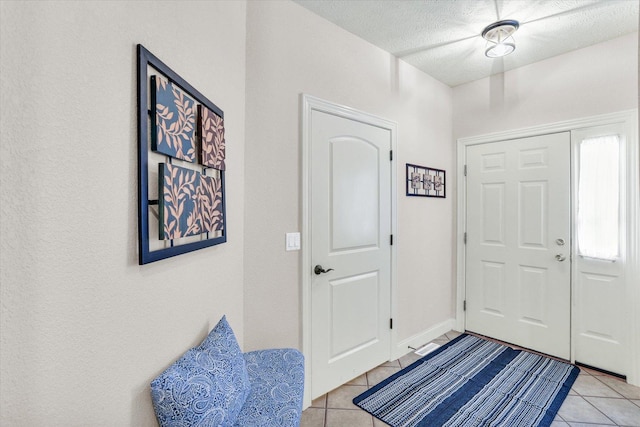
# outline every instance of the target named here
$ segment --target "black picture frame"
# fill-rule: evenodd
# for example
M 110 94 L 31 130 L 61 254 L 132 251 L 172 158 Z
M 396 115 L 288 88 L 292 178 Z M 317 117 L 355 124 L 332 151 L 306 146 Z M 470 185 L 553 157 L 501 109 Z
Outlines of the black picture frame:
M 444 170 L 406 163 L 406 196 L 421 197 L 425 197 L 446 198 L 446 171 Z
M 222 205 L 221 209 L 224 220 L 221 232 L 210 237 L 209 233 L 203 233 L 199 240 L 181 244 L 174 244 L 173 240 L 168 241 L 170 246 L 161 249 L 151 250 L 150 243 L 149 216 L 153 209 L 158 209 L 159 205 L 158 200 L 149 200 L 149 163 L 150 141 L 150 116 L 152 110 L 148 104 L 150 99 L 150 79 L 148 71 L 149 66 L 197 102 L 224 119 L 224 112 L 143 46 L 138 43 L 137 50 L 137 118 L 138 157 L 138 262 L 142 265 L 227 242 L 228 236 L 226 213 L 225 188 L 225 170 L 219 171 L 222 191 Z

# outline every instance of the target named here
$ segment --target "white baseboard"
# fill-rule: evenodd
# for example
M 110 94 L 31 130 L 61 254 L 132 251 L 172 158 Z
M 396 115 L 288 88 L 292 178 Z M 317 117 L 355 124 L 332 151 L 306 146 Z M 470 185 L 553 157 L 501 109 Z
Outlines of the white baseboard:
M 412 351 L 409 347 L 418 348 L 446 333 L 454 329 L 456 325 L 455 319 L 451 318 L 432 327 L 397 343 L 396 347 L 392 356 L 392 360 L 397 359 Z

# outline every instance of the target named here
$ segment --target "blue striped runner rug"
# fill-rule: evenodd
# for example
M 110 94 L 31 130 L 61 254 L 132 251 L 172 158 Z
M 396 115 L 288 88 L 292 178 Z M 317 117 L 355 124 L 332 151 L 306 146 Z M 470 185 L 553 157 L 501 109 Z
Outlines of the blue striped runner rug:
M 393 427 L 478 426 L 489 426 L 546 427 L 550 426 L 579 372 L 578 368 L 570 364 L 527 352 L 514 349 L 470 335 L 464 334 L 395 374 L 353 399 L 353 403 Z

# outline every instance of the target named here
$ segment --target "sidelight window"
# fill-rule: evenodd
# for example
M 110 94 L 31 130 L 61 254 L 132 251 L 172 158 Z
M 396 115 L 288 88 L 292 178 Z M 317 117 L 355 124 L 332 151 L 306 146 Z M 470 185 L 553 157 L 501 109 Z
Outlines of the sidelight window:
M 577 225 L 578 254 L 585 257 L 607 260 L 616 260 L 620 254 L 620 138 L 616 135 L 583 139 L 578 146 L 579 151 Z

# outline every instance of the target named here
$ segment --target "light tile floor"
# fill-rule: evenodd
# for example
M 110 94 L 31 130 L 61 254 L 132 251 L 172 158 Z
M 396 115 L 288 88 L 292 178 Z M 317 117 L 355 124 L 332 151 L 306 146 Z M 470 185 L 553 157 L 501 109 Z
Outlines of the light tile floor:
M 621 380 L 592 370 L 581 368 L 580 374 L 552 424 L 553 427 L 582 427 L 615 426 L 640 427 L 640 388 L 632 386 Z M 302 413 L 301 427 L 381 427 L 387 425 L 354 405 L 351 401 L 354 397 L 420 358 L 412 352 L 395 361 L 386 363 L 374 369 L 333 391 L 313 401 L 311 406 Z M 458 332 L 452 331 L 431 342 L 442 345 L 460 335 Z

